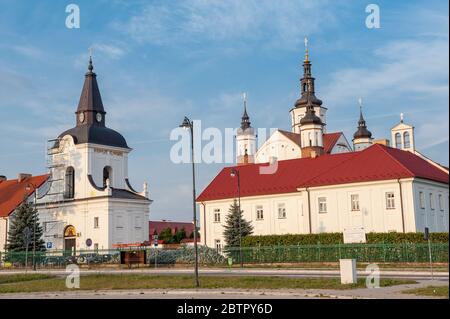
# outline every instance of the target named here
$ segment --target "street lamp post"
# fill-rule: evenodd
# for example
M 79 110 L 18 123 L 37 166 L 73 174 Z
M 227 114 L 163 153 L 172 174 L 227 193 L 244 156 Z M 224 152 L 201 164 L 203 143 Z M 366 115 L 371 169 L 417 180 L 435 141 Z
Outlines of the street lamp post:
M 239 220 L 238 219 L 239 226 L 239 251 L 241 268 L 243 268 L 243 258 L 242 245 L 242 241 L 241 214 L 241 204 L 240 185 L 240 175 L 239 170 L 236 169 L 232 169 L 231 174 L 232 177 L 237 177 L 238 200 L 238 204 Z
M 186 117 L 185 117 L 180 127 L 190 130 L 191 144 L 192 170 L 193 194 L 193 212 L 194 234 L 194 242 L 195 264 L 195 281 L 196 287 L 200 286 L 199 282 L 198 265 L 198 254 L 197 231 L 197 223 L 196 204 L 196 200 L 195 177 L 195 171 L 194 148 L 194 141 L 193 122 Z
M 36 264 L 35 260 L 36 248 L 36 227 L 37 211 L 36 207 L 37 203 L 37 189 L 35 185 L 31 183 L 30 182 L 27 186 L 27 190 L 34 189 L 34 194 L 33 213 L 34 217 L 33 226 L 33 247 L 32 258 L 33 270 L 36 271 Z M 31 185 L 32 187 L 32 188 L 30 187 Z

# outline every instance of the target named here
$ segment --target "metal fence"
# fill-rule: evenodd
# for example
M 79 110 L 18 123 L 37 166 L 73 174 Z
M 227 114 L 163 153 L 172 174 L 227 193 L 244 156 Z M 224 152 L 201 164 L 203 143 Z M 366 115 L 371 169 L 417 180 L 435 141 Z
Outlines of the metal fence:
M 400 244 L 363 244 L 315 245 L 282 246 L 260 247 L 242 247 L 242 258 L 244 264 L 289 263 L 320 262 L 337 262 L 341 259 L 355 259 L 359 262 L 395 263 L 399 262 L 412 263 L 429 262 L 429 248 L 427 244 L 398 243 Z M 90 250 L 77 251 L 74 255 L 71 251 L 56 251 L 36 252 L 34 258 L 37 268 L 63 267 L 69 264 L 74 264 L 92 266 L 97 265 L 104 266 L 121 264 L 121 252 L 127 251 L 131 252 L 141 250 L 146 250 L 146 262 L 151 265 L 191 264 L 195 261 L 193 248 L 163 249 L 157 249 L 146 247 L 132 249 Z M 233 263 L 240 263 L 241 248 L 228 248 L 219 255 L 215 249 L 199 246 L 199 260 L 201 264 L 218 265 L 226 265 L 226 258 L 232 258 Z M 33 252 L 0 252 L 0 268 L 20 268 L 33 266 Z M 448 263 L 449 255 L 449 243 L 432 243 L 431 248 L 432 262 Z
M 313 262 L 337 262 L 341 259 L 355 259 L 359 262 L 404 262 L 408 263 L 415 262 L 429 262 L 429 244 L 405 243 L 398 244 L 362 244 L 312 245 L 282 246 L 260 247 L 248 247 L 242 248 L 242 258 L 244 263 L 290 263 Z M 432 243 L 431 248 L 432 262 L 448 262 L 449 254 L 449 243 Z M 241 253 L 240 248 L 228 248 L 225 253 L 233 259 L 234 263 L 240 262 Z
M 32 267 L 35 263 L 37 268 L 58 268 L 63 267 L 69 264 L 76 264 L 82 266 L 96 266 L 94 265 L 106 266 L 123 264 L 127 265 L 131 264 L 142 264 L 144 259 L 146 264 L 157 265 L 194 264 L 195 260 L 194 248 L 189 246 L 180 246 L 169 249 L 158 249 L 151 247 L 142 247 L 104 250 L 81 250 L 76 252 L 60 250 L 51 250 L 43 252 L 36 251 L 33 261 L 33 251 L 7 252 L 0 252 L 0 268 L 17 268 Z M 214 249 L 203 246 L 199 246 L 199 262 L 203 264 L 214 265 L 226 264 L 225 258 Z M 139 251 L 145 251 L 145 259 L 137 258 Z M 124 253 L 130 253 L 127 258 Z

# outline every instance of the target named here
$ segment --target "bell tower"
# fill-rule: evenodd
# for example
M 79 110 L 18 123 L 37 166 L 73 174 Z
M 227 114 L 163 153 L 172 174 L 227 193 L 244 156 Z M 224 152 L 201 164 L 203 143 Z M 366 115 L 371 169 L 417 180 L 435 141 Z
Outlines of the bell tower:
M 301 120 L 306 114 L 308 110 L 308 105 L 312 106 L 316 115 L 320 118 L 323 125 L 323 131 L 326 132 L 326 114 L 327 108 L 323 107 L 322 104 L 323 102 L 315 96 L 315 79 L 312 74 L 311 62 L 309 58 L 308 40 L 309 39 L 305 38 L 305 55 L 303 63 L 303 76 L 300 81 L 300 87 L 301 97 L 296 102 L 294 106 L 290 111 L 292 127 L 291 128 L 293 133 L 300 133 Z
M 300 120 L 301 149 L 301 157 L 303 158 L 314 157 L 319 156 L 324 154 L 323 137 L 323 127 L 324 125 L 319 117 L 315 113 L 314 107 L 312 104 L 308 104 L 305 116 Z
M 358 128 L 356 132 L 354 133 L 353 138 L 354 150 L 357 151 L 363 150 L 371 145 L 373 140 L 372 137 L 372 133 L 367 129 L 366 122 L 363 116 L 362 109 L 362 98 L 359 99 L 360 113 L 360 117 L 358 123 Z
M 413 152 L 415 152 L 415 147 L 414 126 L 404 123 L 404 115 L 402 112 L 400 115 L 400 123 L 391 129 L 391 145 L 396 148 Z
M 250 119 L 247 112 L 247 96 L 245 92 L 243 95 L 244 108 L 244 112 L 241 121 L 241 126 L 238 128 L 236 138 L 236 161 L 238 165 L 250 164 L 255 162 L 256 144 L 256 135 L 254 130 L 251 126 Z

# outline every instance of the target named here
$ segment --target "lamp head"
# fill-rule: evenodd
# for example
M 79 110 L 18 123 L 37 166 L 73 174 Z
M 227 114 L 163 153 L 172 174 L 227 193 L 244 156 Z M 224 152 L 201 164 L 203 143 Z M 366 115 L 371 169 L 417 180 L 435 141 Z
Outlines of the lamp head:
M 186 117 L 185 117 L 181 125 L 179 126 L 185 129 L 188 129 L 192 127 L 192 124 L 190 120 Z

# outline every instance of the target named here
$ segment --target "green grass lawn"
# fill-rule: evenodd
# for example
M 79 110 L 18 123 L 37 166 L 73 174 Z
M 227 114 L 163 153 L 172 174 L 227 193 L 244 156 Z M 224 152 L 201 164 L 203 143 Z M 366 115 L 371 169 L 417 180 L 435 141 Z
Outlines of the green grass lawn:
M 409 294 L 413 294 L 417 296 L 432 296 L 449 298 L 449 286 L 428 286 L 428 287 L 413 289 L 402 291 L 402 293 Z
M 344 289 L 365 288 L 365 279 L 361 278 L 357 284 L 347 285 L 340 285 L 340 278 L 296 278 L 256 276 L 257 277 L 243 276 L 228 276 L 224 277 L 216 276 L 204 276 L 199 278 L 201 287 L 209 289 L 218 288 L 264 289 Z M 190 289 L 194 288 L 194 280 L 193 276 L 180 275 L 166 275 L 162 276 L 152 275 L 136 275 L 122 274 L 120 275 L 88 275 L 80 277 L 80 289 L 85 290 L 139 289 Z M 5 283 L 0 284 L 0 293 L 29 292 L 41 292 L 62 291 L 71 290 L 66 288 L 65 283 L 65 277 L 37 278 L 28 277 L 31 279 L 6 283 L 8 279 L 3 279 Z M 381 279 L 381 286 L 388 286 L 404 284 L 412 284 L 416 281 L 399 279 Z M 5 277 L 9 276 L 0 276 L 0 278 Z
M 40 280 L 52 278 L 55 276 L 43 274 L 17 274 L 15 275 L 0 275 L 0 284 L 5 284 L 21 282 L 27 281 Z

